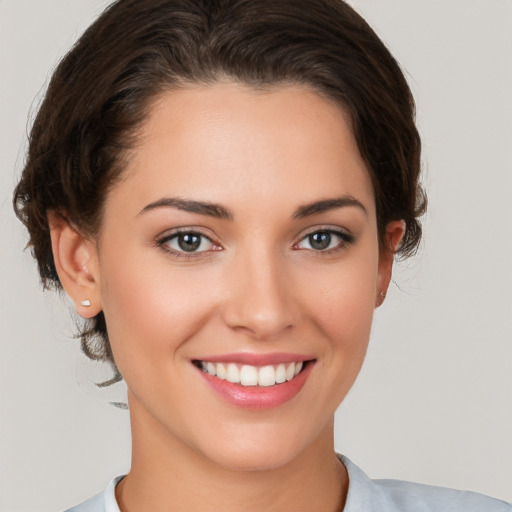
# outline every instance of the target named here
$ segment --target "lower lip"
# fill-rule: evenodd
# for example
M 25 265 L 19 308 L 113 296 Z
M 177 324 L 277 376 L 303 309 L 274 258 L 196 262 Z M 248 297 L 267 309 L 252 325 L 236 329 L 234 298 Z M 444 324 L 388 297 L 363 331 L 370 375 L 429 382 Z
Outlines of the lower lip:
M 221 397 L 228 402 L 240 408 L 255 409 L 268 409 L 280 406 L 291 400 L 300 392 L 311 372 L 314 362 L 310 361 L 300 373 L 290 381 L 272 386 L 242 386 L 241 384 L 231 383 L 226 380 L 222 380 L 199 369 L 200 374 L 209 386 Z

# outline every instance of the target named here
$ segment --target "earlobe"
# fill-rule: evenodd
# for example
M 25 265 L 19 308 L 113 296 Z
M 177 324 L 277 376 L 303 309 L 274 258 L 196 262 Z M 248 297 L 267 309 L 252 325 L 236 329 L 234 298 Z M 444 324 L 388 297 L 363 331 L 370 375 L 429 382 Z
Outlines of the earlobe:
M 384 242 L 384 246 L 380 252 L 375 307 L 379 307 L 384 302 L 391 279 L 392 275 L 392 268 L 395 254 L 405 233 L 405 223 L 401 220 L 392 221 L 386 226 L 386 230 Z
M 100 312 L 102 308 L 99 290 L 99 274 L 96 244 L 85 238 L 73 227 L 65 216 L 55 212 L 48 213 L 53 255 L 56 269 L 62 285 L 68 295 L 73 301 L 78 314 L 85 318 L 91 318 Z

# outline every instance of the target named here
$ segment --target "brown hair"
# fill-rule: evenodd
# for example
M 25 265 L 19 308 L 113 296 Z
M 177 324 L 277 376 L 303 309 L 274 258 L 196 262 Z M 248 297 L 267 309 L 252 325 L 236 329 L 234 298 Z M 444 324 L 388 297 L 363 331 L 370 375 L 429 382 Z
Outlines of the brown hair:
M 163 91 L 193 83 L 209 84 L 226 78 L 257 87 L 285 83 L 306 84 L 342 106 L 349 114 L 360 153 L 366 162 L 374 185 L 379 233 L 381 237 L 389 220 L 404 219 L 406 232 L 397 253 L 404 257 L 415 252 L 421 237 L 421 227 L 417 218 L 424 212 L 426 201 L 418 182 L 420 170 L 420 139 L 414 122 L 414 102 L 406 81 L 396 61 L 368 24 L 350 6 L 339 0 L 119 0 L 111 5 L 85 32 L 55 70 L 31 131 L 26 165 L 14 195 L 14 206 L 17 215 L 28 228 L 32 250 L 44 285 L 61 288 L 53 260 L 47 215 L 49 211 L 61 212 L 86 237 L 96 237 L 101 222 L 102 206 L 108 191 L 123 170 L 123 160 L 152 100 Z M 99 313 L 81 334 L 83 351 L 91 358 L 113 361 L 103 313 Z

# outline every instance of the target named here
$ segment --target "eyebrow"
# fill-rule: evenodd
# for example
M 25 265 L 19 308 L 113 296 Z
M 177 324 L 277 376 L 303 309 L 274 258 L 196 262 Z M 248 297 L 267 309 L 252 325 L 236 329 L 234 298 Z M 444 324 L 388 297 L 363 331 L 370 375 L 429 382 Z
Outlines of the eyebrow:
M 148 211 L 160 208 L 173 208 L 188 212 L 195 213 L 225 220 L 233 220 L 234 216 L 232 212 L 224 206 L 214 203 L 198 201 L 174 197 L 169 197 L 157 200 L 144 207 L 139 214 L 140 215 Z M 300 219 L 317 214 L 344 207 L 355 207 L 359 208 L 367 215 L 367 211 L 363 204 L 352 196 L 343 196 L 339 197 L 317 201 L 301 206 L 295 211 L 292 217 L 295 219 Z
M 352 196 L 345 195 L 340 197 L 322 200 L 301 206 L 297 209 L 293 215 L 293 218 L 300 219 L 317 214 L 344 207 L 355 207 L 360 208 L 367 216 L 367 211 L 363 204 Z
M 233 220 L 234 216 L 228 209 L 220 205 L 212 203 L 172 197 L 170 198 L 162 198 L 149 204 L 142 209 L 139 215 L 152 210 L 163 207 L 168 208 L 173 208 L 188 212 L 204 215 L 227 220 Z

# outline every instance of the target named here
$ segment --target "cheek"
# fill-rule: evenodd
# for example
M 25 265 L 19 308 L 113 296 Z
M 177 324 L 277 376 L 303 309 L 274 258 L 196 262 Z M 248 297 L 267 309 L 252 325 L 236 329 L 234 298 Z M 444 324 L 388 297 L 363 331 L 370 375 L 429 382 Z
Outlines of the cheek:
M 377 251 L 361 251 L 361 255 L 354 252 L 353 257 L 321 274 L 317 273 L 316 279 L 312 279 L 309 288 L 316 292 L 308 294 L 307 298 L 310 315 L 314 320 L 318 329 L 329 344 L 330 355 L 323 363 L 338 375 L 337 379 L 347 379 L 346 385 L 351 385 L 350 379 L 355 378 L 363 362 L 366 352 L 370 334 L 375 304 L 378 262 Z
M 378 261 L 376 257 L 367 257 L 367 253 L 359 254 L 355 253 L 349 260 L 317 274 L 315 279 L 312 279 L 308 289 L 317 291 L 308 298 L 311 307 L 315 309 L 315 316 L 319 319 L 319 323 L 333 334 L 337 333 L 347 340 L 358 338 L 357 333 L 367 331 L 372 320 L 375 303 Z
M 194 333 L 210 314 L 214 300 L 204 272 L 199 271 L 185 272 L 172 267 L 160 258 L 152 264 L 151 260 L 142 265 L 130 260 L 129 255 L 125 255 L 120 264 L 114 266 L 105 261 L 106 279 L 102 281 L 102 301 L 110 340 L 115 359 L 121 370 L 136 359 L 139 365 L 143 359 L 148 361 L 171 355 L 186 340 Z
M 340 380 L 347 380 L 346 385 L 351 386 L 361 367 L 367 350 L 374 310 L 373 305 L 373 294 L 366 293 L 360 289 L 355 290 L 347 287 L 329 296 L 325 303 L 325 307 L 317 312 L 318 323 L 323 334 L 330 344 L 331 357 L 324 359 L 325 366 L 334 370 Z

